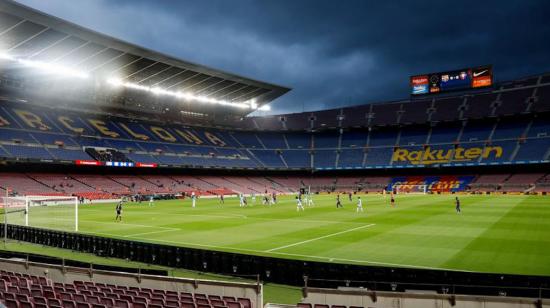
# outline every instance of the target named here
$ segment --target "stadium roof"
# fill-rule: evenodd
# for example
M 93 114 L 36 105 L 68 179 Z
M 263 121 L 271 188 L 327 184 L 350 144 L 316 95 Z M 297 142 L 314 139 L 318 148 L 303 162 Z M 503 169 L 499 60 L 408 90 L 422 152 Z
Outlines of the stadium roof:
M 83 72 L 91 77 L 106 80 L 115 78 L 119 82 L 142 86 L 151 89 L 161 89 L 176 93 L 184 93 L 197 97 L 228 103 L 254 102 L 259 107 L 266 104 L 289 91 L 288 88 L 244 77 L 189 62 L 110 37 L 22 5 L 11 0 L 0 0 L 0 53 L 22 59 L 44 63 L 52 63 L 76 71 Z M 243 116 L 254 109 L 240 109 Z

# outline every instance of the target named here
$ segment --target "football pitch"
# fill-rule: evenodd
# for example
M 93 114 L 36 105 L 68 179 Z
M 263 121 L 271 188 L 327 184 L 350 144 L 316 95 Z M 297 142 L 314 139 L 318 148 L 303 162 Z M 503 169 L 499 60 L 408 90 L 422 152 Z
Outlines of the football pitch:
M 277 205 L 263 206 L 259 196 L 254 205 L 249 197 L 249 207 L 241 208 L 237 198 L 226 198 L 224 206 L 216 199 L 198 199 L 196 208 L 191 208 L 191 199 L 158 201 L 151 208 L 146 201 L 140 204 L 129 202 L 124 204 L 122 222 L 115 222 L 115 204 L 82 205 L 79 209 L 80 232 L 110 237 L 172 245 L 286 258 L 366 265 L 371 265 L 538 275 L 550 275 L 550 197 L 514 195 L 491 196 L 487 195 L 460 195 L 462 213 L 456 214 L 453 195 L 397 195 L 395 208 L 390 207 L 388 198 L 381 195 L 363 195 L 364 213 L 356 213 L 356 196 L 349 202 L 347 195 L 342 197 L 344 208 L 336 209 L 335 195 L 313 196 L 315 205 L 297 213 L 294 196 L 280 196 Z M 39 218 L 35 211 L 32 225 L 56 228 L 56 219 Z

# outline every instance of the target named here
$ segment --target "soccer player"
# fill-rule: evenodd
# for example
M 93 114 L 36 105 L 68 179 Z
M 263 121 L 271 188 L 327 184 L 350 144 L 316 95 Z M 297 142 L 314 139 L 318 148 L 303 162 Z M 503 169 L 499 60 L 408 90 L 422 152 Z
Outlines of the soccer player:
M 308 207 L 313 206 L 315 205 L 312 198 L 311 194 L 308 193 L 306 196 L 306 200 L 307 204 Z
M 245 206 L 244 195 L 245 194 L 240 193 L 239 196 L 239 205 L 240 207 L 244 207 Z
M 390 194 L 390 203 L 391 207 L 395 207 L 395 202 L 393 190 Z
M 457 213 L 461 213 L 460 201 L 458 197 L 455 197 L 455 209 Z
M 304 207 L 303 207 L 301 199 L 297 196 L 296 195 L 297 211 L 304 211 Z
M 192 192 L 191 196 L 192 202 L 192 208 L 195 208 L 196 204 L 196 197 L 195 192 Z
M 343 208 L 342 203 L 341 205 L 340 194 L 337 194 L 336 203 L 336 208 Z
M 276 192 L 272 192 L 272 200 L 273 204 L 276 204 L 277 200 L 277 197 Z
M 349 201 L 352 202 L 352 194 L 350 191 L 348 194 Z
M 149 205 L 150 207 L 154 205 L 154 197 L 152 194 L 149 199 Z
M 363 212 L 363 206 L 362 202 L 361 197 L 358 196 L 357 199 L 357 212 Z
M 224 204 L 224 194 L 222 193 L 219 198 L 220 198 L 220 204 Z
M 256 202 L 256 194 L 254 193 L 252 193 L 252 203 L 255 204 Z
M 121 199 L 117 204 L 115 210 L 116 210 L 116 214 L 115 221 L 122 221 L 122 205 L 123 201 Z

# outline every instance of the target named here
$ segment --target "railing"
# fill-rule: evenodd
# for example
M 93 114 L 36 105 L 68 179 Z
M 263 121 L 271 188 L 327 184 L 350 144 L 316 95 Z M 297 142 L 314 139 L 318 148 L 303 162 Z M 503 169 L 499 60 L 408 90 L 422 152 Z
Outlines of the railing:
M 471 284 L 455 283 L 450 282 L 446 283 L 433 283 L 411 282 L 389 281 L 359 280 L 316 279 L 305 276 L 304 279 L 304 293 L 309 288 L 345 288 L 369 291 L 413 292 L 416 291 L 424 291 L 429 290 L 438 294 L 446 294 L 455 295 L 459 294 L 484 295 L 522 297 L 539 298 L 550 298 L 550 285 L 546 284 L 537 287 L 516 285 L 518 286 L 512 286 L 484 284 L 477 284 L 473 281 Z
M 238 276 L 254 276 L 263 281 L 304 287 L 304 276 L 316 278 L 308 280 L 308 285 L 329 288 L 335 288 L 341 286 L 355 286 L 378 290 L 397 291 L 404 291 L 408 288 L 425 288 L 438 292 L 453 292 L 465 294 L 479 294 L 495 296 L 517 296 L 550 298 L 550 277 L 537 276 L 494 274 L 456 271 L 374 266 L 368 266 L 278 258 L 245 254 L 165 245 L 67 232 L 49 230 L 20 226 L 8 225 L 7 232 L 8 238 L 37 244 L 95 254 L 99 256 L 123 259 L 167 267 Z M 0 223 L 0 237 L 4 232 Z

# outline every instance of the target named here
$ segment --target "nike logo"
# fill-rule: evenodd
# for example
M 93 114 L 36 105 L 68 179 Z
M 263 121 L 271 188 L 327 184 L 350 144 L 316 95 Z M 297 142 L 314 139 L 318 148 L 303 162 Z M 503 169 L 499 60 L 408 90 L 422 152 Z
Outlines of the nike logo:
M 480 72 L 475 72 L 473 73 L 473 77 L 477 77 L 483 74 L 489 70 L 484 70 Z

